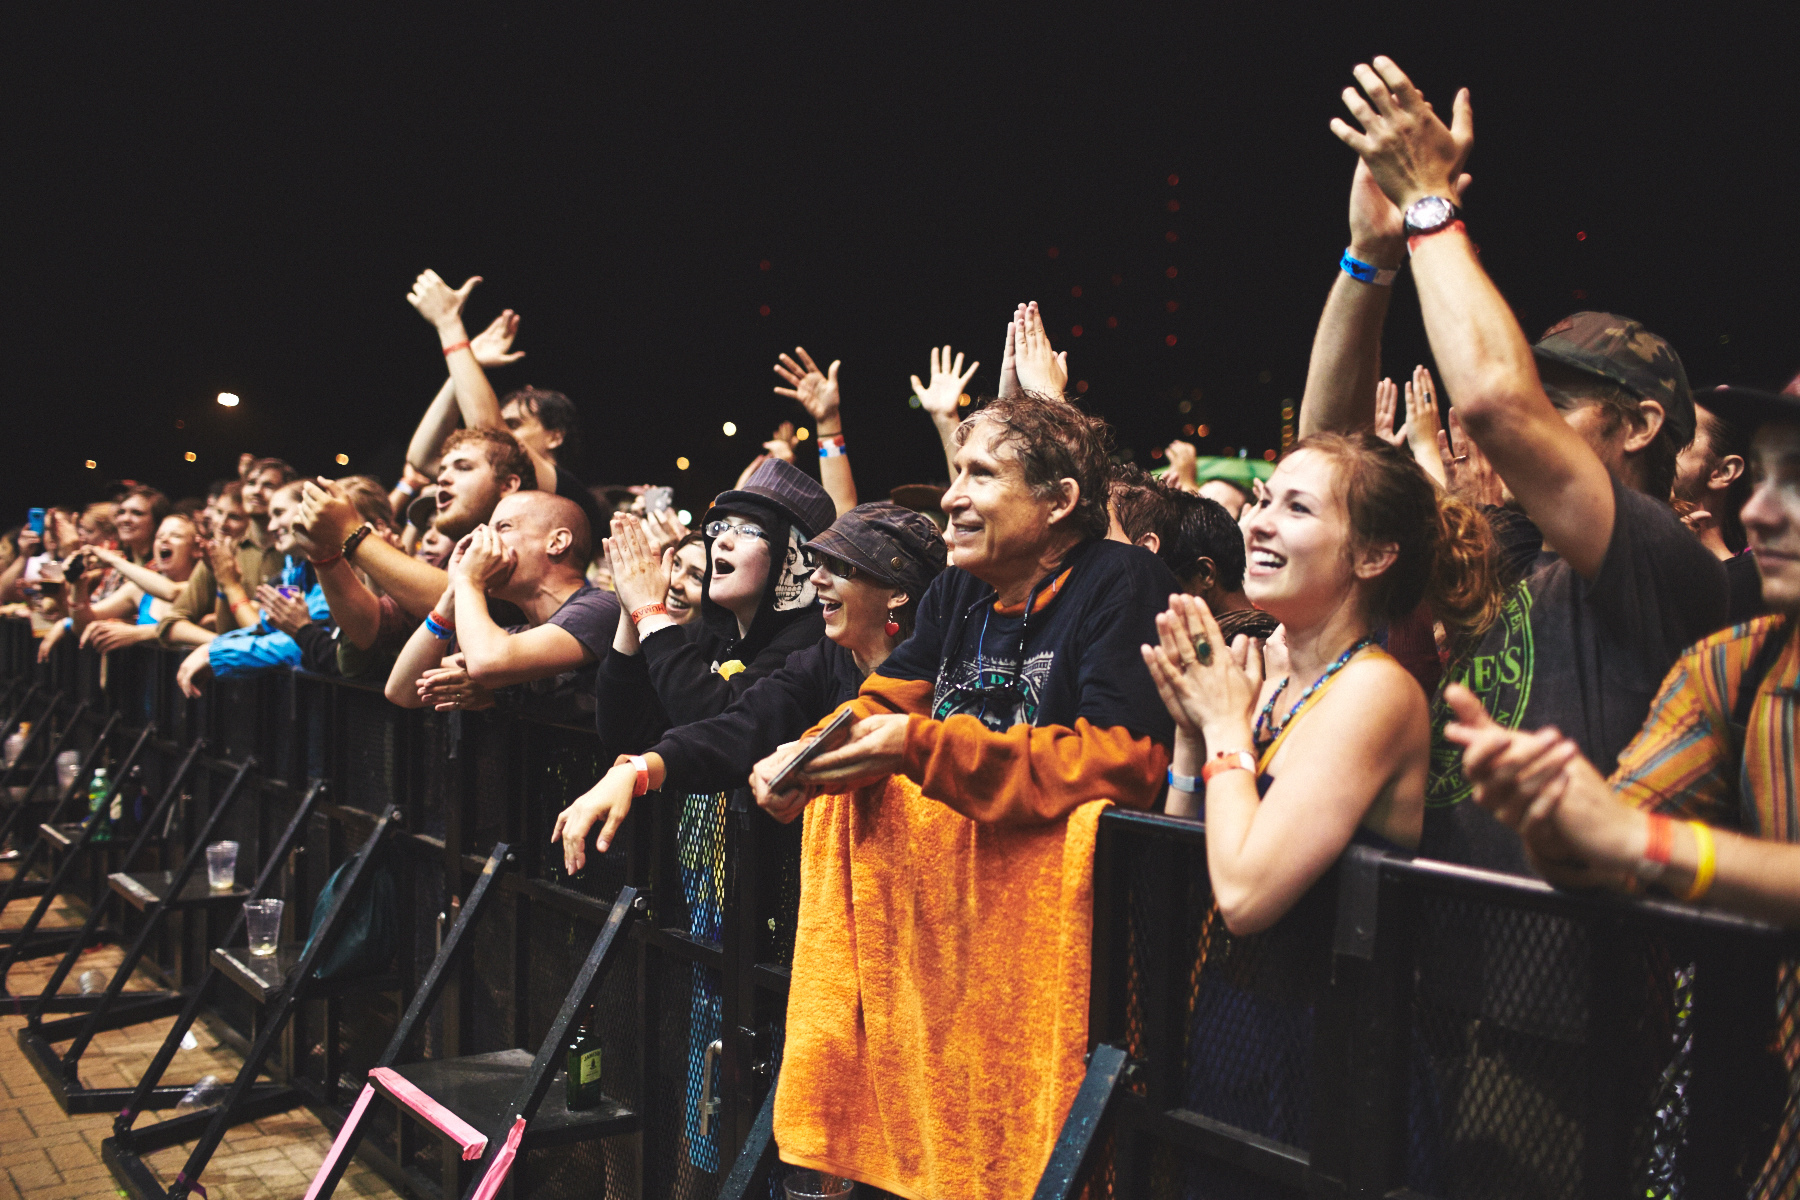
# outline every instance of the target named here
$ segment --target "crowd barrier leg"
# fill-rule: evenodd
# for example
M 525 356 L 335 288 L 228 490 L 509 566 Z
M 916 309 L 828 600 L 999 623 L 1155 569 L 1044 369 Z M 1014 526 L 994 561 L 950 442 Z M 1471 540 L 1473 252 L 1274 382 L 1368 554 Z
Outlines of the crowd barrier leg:
M 297 1088 L 257 1086 L 255 1081 L 297 1005 L 317 994 L 342 987 L 312 978 L 319 958 L 336 945 L 338 934 L 365 889 L 376 854 L 401 816 L 399 808 L 387 808 L 351 860 L 345 882 L 320 923 L 317 935 L 302 946 L 279 948 L 275 956 L 258 958 L 235 946 L 237 922 L 225 945 L 212 951 L 210 961 L 220 975 L 241 987 L 266 1008 L 255 1041 L 221 1103 L 207 1110 L 166 1120 L 141 1130 L 131 1130 L 127 1108 L 115 1123 L 115 1136 L 102 1142 L 102 1154 L 118 1183 L 136 1200 L 175 1200 L 197 1189 L 199 1178 L 230 1127 L 301 1104 L 305 1097 Z M 174 1180 L 165 1190 L 142 1156 L 187 1140 L 197 1129 L 201 1136 Z M 363 991 L 398 990 L 397 977 L 351 980 L 351 986 Z M 267 881 L 280 858 L 272 856 L 258 885 Z M 163 1052 L 181 1036 L 172 1031 Z M 311 794 L 316 796 L 322 785 L 315 784 Z
M 773 1112 L 779 1079 L 777 1071 L 771 1078 L 767 1093 L 741 1150 L 721 1184 L 717 1200 L 760 1200 L 769 1193 L 769 1180 L 778 1162 L 778 1150 L 773 1137 Z
M 1032 1200 L 1071 1200 L 1080 1195 L 1092 1173 L 1098 1151 L 1103 1145 L 1106 1119 L 1114 1098 L 1126 1079 L 1130 1059 L 1123 1049 L 1102 1043 L 1091 1051 L 1084 1079 L 1069 1109 Z
M 109 887 L 92 901 L 88 917 L 42 990 L 26 1009 L 27 1027 L 37 1030 L 46 1011 L 79 1011 L 93 1006 L 100 998 L 96 996 L 59 996 L 58 991 L 73 969 L 81 953 L 101 938 L 101 926 L 116 894 Z M 179 765 L 158 803 L 149 815 L 120 862 L 121 870 L 129 871 L 151 841 L 167 841 L 167 831 L 157 832 L 172 816 L 174 804 L 194 768 L 205 745 L 204 739 L 196 739 Z M 11 997 L 3 989 L 16 956 L 9 951 L 0 961 L 0 998 Z M 68 861 L 75 861 L 78 855 L 71 853 Z
M 16 1003 L 25 997 L 16 997 L 6 990 L 6 982 L 11 969 L 21 957 L 38 957 L 64 950 L 66 961 L 70 941 L 86 931 L 66 928 L 40 932 L 40 923 L 73 871 L 80 863 L 102 822 L 92 815 L 78 826 L 79 832 L 64 844 L 66 849 L 62 862 L 50 871 L 37 903 L 0 958 L 0 998 L 12 1000 Z M 154 725 L 148 725 L 141 730 L 100 800 L 103 814 L 154 735 Z M 48 822 L 41 824 L 31 855 L 21 857 L 19 865 L 21 872 L 27 868 L 38 847 L 51 847 L 69 836 L 64 827 Z M 78 954 L 81 943 L 77 940 L 74 946 Z
M 596 1002 L 605 972 L 624 950 L 626 928 L 639 913 L 639 891 L 623 886 L 534 1057 L 522 1049 L 414 1063 L 397 1069 L 378 1069 L 369 1076 L 375 1093 L 395 1104 L 403 1117 L 423 1123 L 432 1134 L 459 1147 L 462 1162 L 476 1162 L 465 1184 L 446 1180 L 445 1196 L 458 1191 L 467 1200 L 490 1200 L 504 1183 L 516 1156 L 537 1145 L 562 1145 L 639 1131 L 640 1114 L 608 1098 L 592 1109 L 569 1111 L 563 1096 L 550 1094 L 572 1025 Z
M 34 774 L 23 795 L 0 825 L 0 845 L 4 845 L 20 819 L 29 809 L 46 770 L 52 767 L 56 756 L 61 753 L 86 713 L 87 705 L 83 702 L 77 706 L 49 753 Z M 66 787 L 60 788 L 56 798 L 51 804 L 47 822 L 53 824 L 62 820 L 68 807 L 80 791 L 80 786 L 91 774 L 94 763 L 120 719 L 116 712 L 107 718 L 98 736 L 82 755 L 74 776 Z M 44 842 L 41 831 L 14 861 L 14 873 L 0 892 L 0 912 L 15 900 L 41 895 L 45 881 L 29 879 L 31 867 Z M 0 934 L 0 945 L 19 940 L 20 931 L 8 930 Z
M 463 957 L 465 933 L 473 927 L 487 901 L 492 882 L 511 855 L 509 844 L 498 842 L 464 903 L 458 916 L 374 1068 L 393 1069 L 417 1025 L 435 1005 Z M 308 1189 L 304 1200 L 330 1200 L 362 1138 L 361 1119 L 373 1097 L 375 1085 L 370 1083 L 365 1086 Z
M 24 1028 L 19 1032 L 19 1044 L 63 1110 L 69 1113 L 107 1111 L 123 1097 L 123 1089 L 89 1089 L 78 1082 L 79 1060 L 98 1031 L 153 1019 L 179 1010 L 178 998 L 119 1004 L 124 987 L 166 917 L 173 912 L 239 904 L 251 894 L 243 888 L 213 893 L 204 878 L 194 879 L 209 841 L 257 762 L 251 757 L 239 764 L 181 865 L 173 872 L 114 873 L 108 877 L 108 886 L 146 914 L 143 926 L 127 950 L 99 1004 L 87 1014 Z M 53 1043 L 72 1036 L 74 1042 L 66 1052 L 57 1054 Z

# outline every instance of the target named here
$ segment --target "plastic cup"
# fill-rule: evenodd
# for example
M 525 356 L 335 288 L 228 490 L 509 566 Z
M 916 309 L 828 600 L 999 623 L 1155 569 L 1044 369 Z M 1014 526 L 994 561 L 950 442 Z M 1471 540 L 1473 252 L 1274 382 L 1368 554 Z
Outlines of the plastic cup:
M 854 1189 L 854 1181 L 812 1170 L 799 1170 L 790 1175 L 782 1182 L 787 1200 L 848 1200 Z
M 66 750 L 59 753 L 56 760 L 56 770 L 59 790 L 66 792 L 74 781 L 79 769 L 79 753 L 74 750 Z
M 253 956 L 266 957 L 275 954 L 284 904 L 279 898 L 244 902 L 250 952 Z
M 207 869 L 210 888 L 218 892 L 231 891 L 235 884 L 236 864 L 239 845 L 236 841 L 221 841 L 208 845 L 207 850 Z

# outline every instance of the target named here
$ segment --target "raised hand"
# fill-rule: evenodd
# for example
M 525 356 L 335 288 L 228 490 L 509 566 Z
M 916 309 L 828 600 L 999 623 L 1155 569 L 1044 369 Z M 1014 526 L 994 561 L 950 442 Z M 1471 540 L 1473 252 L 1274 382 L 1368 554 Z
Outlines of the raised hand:
M 471 349 L 477 362 L 485 368 L 508 365 L 525 356 L 523 351 L 508 353 L 517 334 L 521 318 L 512 310 L 506 308 L 485 330 L 471 338 Z
M 1452 408 L 1449 417 L 1449 430 L 1438 434 L 1439 455 L 1446 473 L 1445 486 L 1451 494 L 1476 507 L 1501 505 L 1505 498 L 1503 484 L 1487 457 L 1473 439 L 1464 430 L 1456 410 Z
M 255 598 L 257 602 L 268 614 L 270 624 L 291 637 L 296 635 L 300 629 L 312 623 L 310 612 L 303 597 L 287 595 L 275 587 L 265 584 L 258 587 Z
M 1026 306 L 1020 303 L 1007 326 L 1002 358 L 999 386 L 996 395 L 1003 399 L 1015 396 L 1023 390 L 1018 378 L 1016 357 L 1018 329 Z
M 1384 377 L 1377 382 L 1374 433 L 1390 445 L 1398 448 L 1407 441 L 1405 426 L 1396 427 L 1395 420 L 1397 402 L 1399 391 L 1392 379 Z
M 796 438 L 796 425 L 791 421 L 784 421 L 778 426 L 769 440 L 762 443 L 766 454 L 757 458 L 759 464 L 762 457 L 773 457 L 789 463 L 795 462 L 794 445 Z
M 1177 439 L 1164 448 L 1164 454 L 1169 466 L 1167 476 L 1170 482 L 1186 491 L 1197 492 L 1199 488 L 1197 476 L 1197 449 L 1193 444 Z
M 817 424 L 836 421 L 839 415 L 838 360 L 834 360 L 823 373 L 803 347 L 796 347 L 799 363 L 783 352 L 773 370 L 790 386 L 773 388 L 775 393 L 797 400 Z
M 427 269 L 417 277 L 407 297 L 408 302 L 430 323 L 437 327 L 460 319 L 463 306 L 474 287 L 482 281 L 480 276 L 472 276 L 459 289 L 453 289 L 433 270 Z
M 552 844 L 562 843 L 566 872 L 573 877 L 586 866 L 586 841 L 595 824 L 604 823 L 595 845 L 599 854 L 607 851 L 618 829 L 630 812 L 636 780 L 636 770 L 628 763 L 610 769 L 594 787 L 571 803 L 558 814 L 550 840 Z
M 1350 251 L 1358 259 L 1386 269 L 1398 268 L 1406 260 L 1403 214 L 1381 189 L 1370 172 L 1367 162 L 1359 157 L 1354 171 L 1349 203 Z
M 1459 90 L 1454 101 L 1452 123 L 1447 127 L 1411 81 L 1389 57 L 1377 55 L 1371 64 L 1358 64 L 1353 72 L 1362 91 L 1349 87 L 1341 94 L 1346 107 L 1362 128 L 1358 129 L 1338 117 L 1331 121 L 1332 132 L 1360 155 L 1381 191 L 1402 212 L 1417 199 L 1432 195 L 1458 199 L 1467 181 L 1461 170 L 1473 145 L 1472 110 L 1468 88 Z
M 646 513 L 643 519 L 643 531 L 651 553 L 660 559 L 665 551 L 669 551 L 690 532 L 673 508 Z
M 1405 439 L 1415 459 L 1440 487 L 1447 487 L 1448 476 L 1443 464 L 1439 447 L 1441 428 L 1434 381 L 1428 369 L 1421 365 L 1416 365 L 1411 379 L 1405 385 Z
M 1017 322 L 1014 358 L 1018 381 L 1024 390 L 1060 398 L 1064 395 L 1068 379 L 1067 352 L 1055 352 L 1050 343 L 1036 301 L 1025 306 Z
M 673 551 L 669 549 L 654 550 L 640 520 L 632 514 L 618 513 L 611 518 L 612 537 L 603 540 L 603 547 L 611 570 L 615 593 L 623 610 L 628 614 L 646 605 L 663 602 L 668 590 Z
M 909 379 L 922 407 L 936 422 L 960 423 L 960 402 L 969 382 L 981 364 L 976 360 L 964 372 L 964 354 L 956 353 L 953 360 L 951 346 L 945 344 L 941 352 L 935 345 L 930 352 L 930 383 L 924 386 L 916 374 Z
M 228 582 L 242 583 L 236 555 L 237 547 L 222 539 L 215 539 L 208 544 L 207 550 L 210 562 L 216 580 L 221 587 Z

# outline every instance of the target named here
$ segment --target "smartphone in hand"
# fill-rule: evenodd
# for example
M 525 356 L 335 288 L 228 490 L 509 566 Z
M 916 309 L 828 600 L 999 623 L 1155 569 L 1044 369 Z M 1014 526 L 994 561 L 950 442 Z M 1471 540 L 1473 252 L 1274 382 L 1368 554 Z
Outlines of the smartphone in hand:
M 770 781 L 768 788 L 771 795 L 779 794 L 794 785 L 795 777 L 812 761 L 825 752 L 842 744 L 847 738 L 849 729 L 856 719 L 853 711 L 847 707 L 842 710 L 816 735 L 803 744 L 799 750 Z

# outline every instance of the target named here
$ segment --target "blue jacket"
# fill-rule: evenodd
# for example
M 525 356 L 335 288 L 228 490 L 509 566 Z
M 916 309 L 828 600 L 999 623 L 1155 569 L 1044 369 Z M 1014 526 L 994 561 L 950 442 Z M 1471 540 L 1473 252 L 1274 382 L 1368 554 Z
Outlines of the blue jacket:
M 209 663 L 216 679 L 239 678 L 261 671 L 279 667 L 293 668 L 302 664 L 302 651 L 293 638 L 269 625 L 266 610 L 257 626 L 240 628 L 221 634 L 209 643 Z M 290 556 L 281 574 L 279 584 L 304 588 L 308 611 L 315 621 L 330 621 L 329 606 L 310 564 Z

